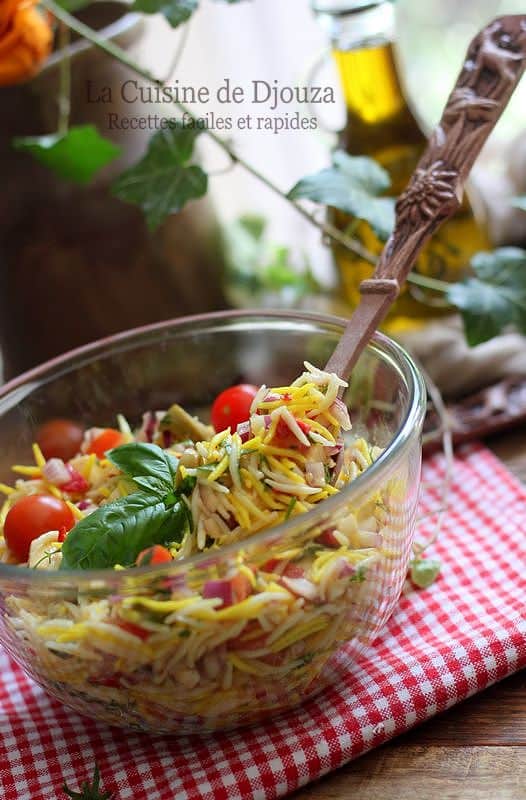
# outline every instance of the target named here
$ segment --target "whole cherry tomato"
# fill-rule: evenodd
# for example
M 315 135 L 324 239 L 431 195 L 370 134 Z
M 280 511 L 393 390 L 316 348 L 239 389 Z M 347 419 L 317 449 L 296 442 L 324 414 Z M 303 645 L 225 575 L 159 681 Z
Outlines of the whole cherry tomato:
M 250 413 L 250 407 L 259 387 L 248 384 L 240 384 L 231 387 L 220 393 L 214 401 L 211 411 L 211 418 L 212 424 L 217 432 L 230 428 L 230 432 L 235 432 L 238 424 L 249 419 Z
M 87 449 L 88 454 L 95 454 L 100 459 L 104 458 L 106 452 L 121 445 L 123 442 L 123 436 L 119 430 L 108 428 L 99 433 L 91 442 Z
M 141 566 L 154 565 L 168 562 L 173 560 L 170 551 L 161 545 L 154 545 L 141 551 L 137 557 L 136 561 L 136 565 Z
M 62 533 L 71 529 L 75 523 L 74 515 L 66 503 L 59 499 L 49 495 L 37 494 L 23 497 L 15 503 L 6 516 L 4 527 L 4 536 L 10 551 L 22 562 L 28 561 L 31 542 L 44 533 L 56 530 Z
M 46 459 L 55 458 L 59 458 L 66 462 L 72 458 L 80 451 L 80 447 L 83 440 L 84 430 L 81 426 L 72 420 L 58 418 L 50 420 L 42 425 L 39 429 L 36 440 L 41 449 L 43 454 Z

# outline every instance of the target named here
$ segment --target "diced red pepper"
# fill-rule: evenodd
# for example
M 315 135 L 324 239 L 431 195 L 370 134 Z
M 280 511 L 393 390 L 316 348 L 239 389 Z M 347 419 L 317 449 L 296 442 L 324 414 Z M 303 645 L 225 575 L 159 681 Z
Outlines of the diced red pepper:
M 331 548 L 338 548 L 341 546 L 334 534 L 334 528 L 329 528 L 324 531 L 317 537 L 316 541 L 322 545 Z
M 111 688 L 120 688 L 121 685 L 120 680 L 120 676 L 115 675 L 108 677 L 102 676 L 89 679 L 90 683 Z
M 232 593 L 233 599 L 233 603 L 243 602 L 252 592 L 252 584 L 245 574 L 240 572 L 231 578 Z
M 152 632 L 144 628 L 139 625 L 127 620 L 122 620 L 120 619 L 116 621 L 116 625 L 121 629 L 132 635 L 137 637 L 143 641 L 149 638 Z
M 271 572 L 269 573 L 275 572 L 278 566 L 284 562 L 276 558 L 272 558 L 261 565 L 260 569 L 265 572 Z
M 305 575 L 305 571 L 302 567 L 297 564 L 290 562 L 292 563 L 288 563 L 283 572 L 284 575 L 290 578 L 303 578 Z
M 68 531 L 67 528 L 63 526 L 59 530 L 57 541 L 61 543 L 65 541 Z
M 306 445 L 302 444 L 290 429 L 283 419 L 280 419 L 277 424 L 273 440 L 276 445 L 277 446 L 285 448 L 295 448 L 301 451 L 307 449 Z M 300 429 L 307 435 L 310 428 L 306 423 L 297 420 Z
M 60 486 L 61 490 L 70 493 L 85 493 L 89 488 L 89 483 L 77 470 L 67 463 L 66 468 L 70 476 L 70 480 Z

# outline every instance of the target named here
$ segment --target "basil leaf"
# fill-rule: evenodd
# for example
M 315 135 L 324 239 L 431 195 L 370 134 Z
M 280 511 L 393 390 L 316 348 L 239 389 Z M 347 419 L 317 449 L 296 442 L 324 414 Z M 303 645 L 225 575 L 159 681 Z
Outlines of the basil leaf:
M 101 136 L 93 125 L 71 127 L 65 135 L 56 134 L 37 137 L 21 137 L 14 139 L 13 146 L 16 150 L 28 152 L 38 161 L 57 174 L 62 178 L 81 184 L 87 184 L 99 170 L 120 155 L 121 149 L 112 142 Z
M 490 252 L 477 253 L 470 262 L 475 276 L 466 278 L 463 282 L 452 284 L 447 293 L 448 300 L 461 311 L 467 340 L 471 347 L 488 340 L 497 335 L 508 326 L 513 325 L 522 333 L 526 333 L 526 251 L 515 247 L 503 247 Z
M 145 443 L 131 443 L 114 448 L 107 453 L 106 457 L 127 476 L 134 480 L 136 484 L 147 491 L 152 492 L 160 498 L 173 491 L 175 475 L 177 470 L 178 461 L 157 445 Z
M 191 521 L 190 513 L 185 503 L 180 500 L 169 509 L 160 498 L 138 492 L 102 506 L 82 520 L 70 531 L 63 544 L 61 569 L 96 569 L 111 568 L 118 564 L 125 566 L 132 566 L 141 551 L 156 544 L 167 544 L 181 541 Z
M 424 589 L 429 587 L 437 578 L 441 568 L 441 564 L 440 560 L 416 558 L 411 562 L 410 569 L 410 577 L 413 584 L 418 587 Z
M 333 154 L 332 166 L 310 176 L 304 177 L 288 193 L 289 200 L 305 199 L 334 207 L 346 212 L 356 218 L 368 222 L 380 239 L 387 239 L 394 226 L 394 211 L 395 199 L 391 197 L 377 197 L 390 186 L 389 174 L 375 161 L 367 157 L 352 157 L 342 151 L 337 151 Z

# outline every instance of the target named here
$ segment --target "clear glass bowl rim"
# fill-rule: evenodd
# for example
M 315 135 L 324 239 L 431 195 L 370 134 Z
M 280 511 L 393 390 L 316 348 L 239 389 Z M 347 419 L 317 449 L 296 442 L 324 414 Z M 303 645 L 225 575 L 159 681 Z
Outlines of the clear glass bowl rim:
M 59 375 L 77 357 L 103 355 L 115 345 L 155 333 L 160 333 L 190 326 L 216 322 L 267 321 L 309 322 L 343 329 L 348 322 L 345 318 L 318 313 L 300 311 L 247 309 L 234 311 L 221 311 L 177 318 L 135 328 L 100 339 L 66 352 L 16 377 L 0 387 L 0 402 L 26 385 L 33 389 Z M 426 410 L 426 389 L 422 375 L 405 349 L 389 337 L 376 331 L 367 347 L 376 348 L 394 362 L 406 380 L 410 395 L 409 408 L 399 429 L 383 453 L 369 468 L 338 494 L 326 499 L 314 509 L 301 516 L 301 520 L 308 520 L 311 525 L 344 502 L 350 502 L 361 495 L 371 479 L 376 481 L 400 459 L 411 442 L 415 430 L 420 430 Z M 120 570 L 41 570 L 0 563 L 0 578 L 31 579 L 32 583 L 60 584 L 73 580 L 83 583 L 94 580 L 112 582 L 128 576 L 160 573 L 178 568 L 198 567 L 210 561 L 210 552 L 203 552 L 167 567 L 162 565 Z M 250 538 L 250 544 L 261 545 L 266 541 L 281 536 L 285 537 L 297 527 L 300 517 L 296 518 L 264 530 Z M 242 550 L 246 542 L 238 542 L 223 547 L 213 555 L 220 557 Z

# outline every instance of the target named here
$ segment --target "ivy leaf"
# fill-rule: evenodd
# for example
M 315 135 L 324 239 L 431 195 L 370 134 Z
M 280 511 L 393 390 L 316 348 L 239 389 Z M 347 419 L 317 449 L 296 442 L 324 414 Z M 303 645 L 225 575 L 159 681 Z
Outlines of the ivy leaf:
M 120 155 L 120 148 L 107 139 L 101 136 L 93 125 L 71 127 L 66 134 L 55 134 L 46 136 L 17 138 L 13 140 L 13 145 L 16 150 L 30 153 L 35 159 L 63 178 L 81 184 L 87 184 L 99 170 Z
M 132 11 L 150 14 L 155 14 L 159 13 L 164 16 L 171 26 L 175 28 L 189 19 L 197 8 L 199 0 L 135 0 L 132 6 Z
M 440 572 L 441 566 L 441 562 L 436 559 L 415 558 L 411 563 L 410 568 L 410 577 L 413 584 L 419 588 L 426 589 L 436 580 Z
M 503 247 L 491 252 L 479 252 L 470 260 L 475 276 L 466 278 L 463 282 L 452 284 L 447 293 L 448 300 L 461 311 L 467 341 L 471 347 L 488 340 L 497 335 L 509 325 L 514 325 L 521 333 L 526 333 L 526 251 L 513 247 Z
M 247 294 L 251 296 L 267 292 L 293 291 L 295 297 L 323 291 L 307 263 L 301 271 L 295 268 L 290 248 L 270 243 L 266 236 L 266 222 L 263 217 L 256 215 L 245 215 L 224 227 L 223 232 L 225 258 L 227 265 L 227 287 L 235 299 L 235 304 L 245 304 L 249 301 Z
M 518 196 L 513 198 L 511 202 L 511 205 L 516 208 L 526 211 L 526 195 L 521 195 L 523 196 Z
M 74 13 L 79 10 L 89 5 L 92 0 L 56 0 L 58 6 L 59 6 L 70 13 Z
M 150 141 L 147 153 L 138 163 L 123 173 L 113 185 L 113 193 L 122 200 L 140 206 L 144 211 L 149 228 L 153 230 L 159 226 L 169 214 L 179 212 L 188 201 L 201 197 L 207 192 L 208 177 L 200 167 L 188 163 L 192 157 L 195 141 L 201 130 L 196 128 L 183 127 L 181 123 L 173 121 L 168 128 L 155 134 Z
M 287 195 L 291 200 L 304 199 L 334 207 L 369 223 L 379 238 L 386 240 L 394 227 L 394 198 L 377 196 L 389 188 L 390 180 L 388 173 L 374 160 L 366 157 L 352 157 L 342 151 L 336 151 L 332 158 L 332 166 L 300 180 Z

